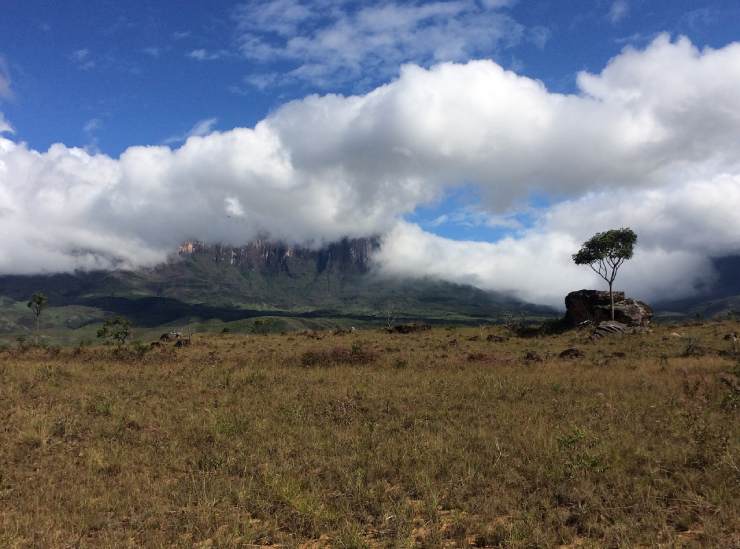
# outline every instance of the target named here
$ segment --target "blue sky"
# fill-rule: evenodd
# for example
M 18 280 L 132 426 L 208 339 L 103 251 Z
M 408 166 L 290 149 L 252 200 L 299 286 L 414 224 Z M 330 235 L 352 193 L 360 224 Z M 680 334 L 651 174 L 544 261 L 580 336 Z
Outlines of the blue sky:
M 311 37 L 337 23 L 338 16 L 318 16 L 298 25 L 286 37 L 239 25 L 263 4 L 217 0 L 206 2 L 134 1 L 88 0 L 45 1 L 33 0 L 4 0 L 0 12 L 0 50 L 12 78 L 13 96 L 2 107 L 18 132 L 15 136 L 41 151 L 56 141 L 79 146 L 96 145 L 101 151 L 114 155 L 134 144 L 155 144 L 189 131 L 198 121 L 214 119 L 214 129 L 251 126 L 283 102 L 312 93 L 360 93 L 397 75 L 399 62 L 431 63 L 430 51 L 399 43 L 386 63 L 368 56 L 360 61 L 361 72 L 347 78 L 338 73 L 322 78 L 285 79 L 303 60 L 280 55 L 250 56 L 243 46 L 244 35 L 253 34 L 268 44 L 278 45 L 295 36 Z M 740 23 L 740 4 L 734 1 L 658 0 L 628 0 L 623 2 L 584 0 L 555 1 L 521 0 L 508 7 L 481 10 L 501 20 L 503 35 L 490 44 L 470 45 L 471 56 L 493 58 L 503 66 L 543 81 L 551 91 L 573 91 L 578 70 L 598 70 L 627 44 L 643 45 L 661 31 L 688 35 L 697 46 L 720 46 L 736 38 Z M 364 4 L 331 2 L 343 17 L 352 17 Z M 455 15 L 421 22 L 420 26 L 442 26 Z M 318 63 L 332 64 L 330 49 L 321 60 L 322 49 L 315 50 Z M 396 6 L 420 7 L 431 3 L 397 1 Z M 465 62 L 467 55 L 448 54 L 452 60 Z M 332 10 L 321 8 L 322 15 Z
M 698 278 L 712 282 L 711 258 L 739 254 L 740 163 L 735 146 L 740 139 L 740 4 L 735 0 L 450 0 L 431 2 L 393 0 L 372 4 L 338 0 L 292 0 L 184 2 L 3 0 L 0 6 L 0 231 L 22 236 L 2 242 L 0 272 L 38 272 L 157 263 L 187 237 L 240 243 L 264 232 L 287 241 L 318 244 L 345 236 L 390 235 L 382 259 L 390 271 L 427 274 L 508 292 L 539 302 L 558 302 L 561 288 L 532 275 L 543 262 L 558 270 L 563 289 L 585 275 L 569 263 L 572 250 L 595 231 L 626 224 L 639 229 L 640 245 L 631 282 L 647 295 L 660 295 L 668 287 L 686 296 Z M 676 281 L 668 285 L 655 266 L 670 265 Z

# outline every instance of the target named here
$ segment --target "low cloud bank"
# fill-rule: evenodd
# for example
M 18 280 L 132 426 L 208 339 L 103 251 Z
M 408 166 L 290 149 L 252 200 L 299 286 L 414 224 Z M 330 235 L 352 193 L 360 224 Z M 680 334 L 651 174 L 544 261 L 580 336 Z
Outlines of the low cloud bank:
M 287 104 L 253 127 L 190 137 L 181 147 L 130 147 L 118 159 L 57 144 L 44 153 L 0 135 L 0 273 L 27 273 L 151 265 L 164 259 L 183 239 L 194 238 L 238 244 L 262 234 L 292 242 L 317 245 L 346 236 L 386 235 L 377 260 L 383 272 L 408 275 L 430 275 L 512 293 L 530 301 L 558 304 L 565 290 L 595 284 L 588 271 L 570 264 L 570 254 L 595 231 L 631 225 L 640 236 L 638 255 L 625 268 L 620 283 L 642 297 L 679 297 L 711 281 L 710 257 L 739 253 L 740 159 L 737 150 L 740 134 L 740 44 L 700 51 L 684 38 L 661 36 L 643 50 L 626 49 L 597 74 L 579 74 L 577 95 L 552 94 L 539 82 L 505 70 L 490 60 L 439 64 L 429 69 L 405 65 L 399 78 L 362 96 L 311 96 Z M 495 243 L 454 242 L 428 233 L 402 219 L 421 205 L 430 204 L 455 185 L 474 185 L 482 196 L 481 210 L 494 215 L 518 210 L 536 193 L 560 200 L 554 206 L 539 213 L 533 226 Z M 0 115 L 0 130 L 11 125 Z

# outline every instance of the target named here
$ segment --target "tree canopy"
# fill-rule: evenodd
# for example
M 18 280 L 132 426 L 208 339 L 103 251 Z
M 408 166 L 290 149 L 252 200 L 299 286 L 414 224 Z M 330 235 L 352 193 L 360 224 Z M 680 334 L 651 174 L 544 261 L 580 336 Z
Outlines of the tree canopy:
M 613 284 L 619 269 L 626 260 L 632 258 L 637 238 L 636 232 L 629 228 L 620 228 L 598 233 L 582 244 L 581 249 L 571 257 L 577 265 L 587 265 L 608 283 L 611 303 L 611 315 L 613 320 L 614 314 Z
M 598 274 L 608 282 L 613 281 L 620 266 L 627 260 L 632 258 L 637 240 L 637 234 L 629 228 L 620 228 L 598 233 L 584 243 L 579 251 L 572 256 L 575 263 L 579 265 L 588 265 Z

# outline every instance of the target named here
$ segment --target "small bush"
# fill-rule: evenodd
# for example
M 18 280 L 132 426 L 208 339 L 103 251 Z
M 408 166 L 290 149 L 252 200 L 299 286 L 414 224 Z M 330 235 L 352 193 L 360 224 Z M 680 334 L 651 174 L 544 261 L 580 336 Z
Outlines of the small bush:
M 119 316 L 106 320 L 99 330 L 97 332 L 97 337 L 106 341 L 107 342 L 115 342 L 119 347 L 124 345 L 131 334 L 131 325 L 129 321 L 123 317 Z

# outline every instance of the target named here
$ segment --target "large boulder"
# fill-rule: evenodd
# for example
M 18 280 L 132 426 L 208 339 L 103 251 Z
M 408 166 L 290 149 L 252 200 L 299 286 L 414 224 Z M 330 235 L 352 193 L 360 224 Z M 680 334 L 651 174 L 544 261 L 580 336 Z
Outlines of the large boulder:
M 569 293 L 565 299 L 566 310 L 565 321 L 572 326 L 577 326 L 587 321 L 596 324 L 611 320 L 611 309 L 609 291 L 580 290 Z M 651 321 L 653 314 L 652 308 L 646 303 L 629 298 L 625 298 L 624 292 L 614 292 L 615 312 L 615 320 L 628 326 L 647 326 Z

